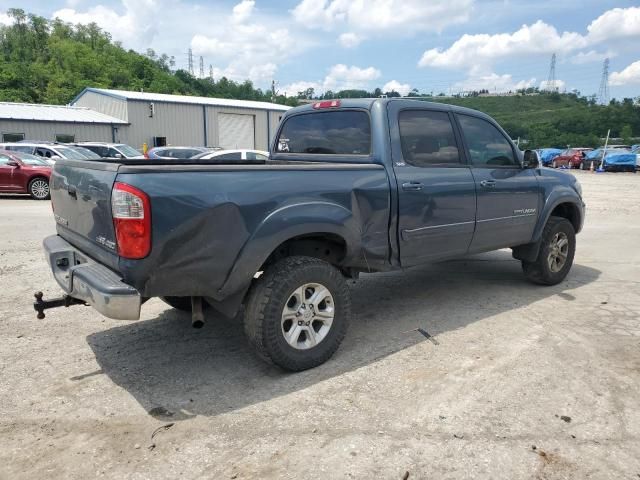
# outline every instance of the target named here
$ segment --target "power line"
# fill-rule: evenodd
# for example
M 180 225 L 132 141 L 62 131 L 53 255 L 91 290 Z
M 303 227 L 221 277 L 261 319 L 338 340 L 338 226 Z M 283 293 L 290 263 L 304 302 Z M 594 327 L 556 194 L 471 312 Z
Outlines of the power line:
M 610 61 L 609 58 L 604 59 L 601 81 L 599 89 L 598 98 L 599 103 L 603 105 L 608 105 L 610 100 L 609 85 L 609 65 Z

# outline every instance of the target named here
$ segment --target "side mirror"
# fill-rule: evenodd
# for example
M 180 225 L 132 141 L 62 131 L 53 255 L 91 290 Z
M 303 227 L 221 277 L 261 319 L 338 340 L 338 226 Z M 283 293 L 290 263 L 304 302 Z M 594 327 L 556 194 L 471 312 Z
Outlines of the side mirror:
M 60 159 L 62 158 L 58 155 L 52 155 L 50 158 L 50 159 L 55 161 Z
M 122 157 L 124 156 L 120 153 L 116 153 L 115 156 L 115 158 L 120 159 L 124 158 Z
M 7 163 L 8 166 L 11 166 L 19 168 L 20 166 L 20 164 L 14 160 L 9 160 Z
M 540 165 L 537 153 L 532 150 L 527 150 L 524 152 L 523 169 L 531 169 L 538 168 Z

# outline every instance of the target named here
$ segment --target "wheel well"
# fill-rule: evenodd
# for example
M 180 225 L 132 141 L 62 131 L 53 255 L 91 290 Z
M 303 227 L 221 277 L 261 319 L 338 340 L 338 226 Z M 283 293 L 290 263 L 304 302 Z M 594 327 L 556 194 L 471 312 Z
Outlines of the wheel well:
M 551 213 L 551 216 L 555 216 L 564 218 L 570 221 L 573 226 L 575 231 L 577 232 L 580 226 L 579 212 L 576 206 L 570 203 L 564 203 L 557 205 Z
M 292 238 L 280 244 L 269 256 L 259 270 L 263 270 L 269 265 L 283 258 L 297 255 L 318 258 L 326 261 L 336 266 L 340 266 L 346 254 L 346 241 L 338 235 L 326 233 L 313 233 Z

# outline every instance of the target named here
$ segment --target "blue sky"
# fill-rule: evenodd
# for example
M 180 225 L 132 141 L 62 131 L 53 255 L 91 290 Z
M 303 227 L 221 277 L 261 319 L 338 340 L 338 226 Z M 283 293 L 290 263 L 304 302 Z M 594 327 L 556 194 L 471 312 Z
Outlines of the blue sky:
M 598 93 L 604 57 L 610 58 L 610 95 L 620 98 L 640 96 L 640 6 L 629 2 L 598 1 L 442 0 L 297 0 L 280 1 L 255 0 L 218 1 L 186 0 L 88 0 L 10 1 L 0 0 L 0 24 L 7 21 L 5 10 L 16 6 L 49 18 L 56 16 L 74 23 L 97 22 L 125 47 L 144 52 L 147 48 L 176 57 L 176 67 L 187 68 L 187 49 L 193 49 L 197 75 L 199 56 L 203 57 L 206 74 L 211 64 L 215 79 L 223 75 L 236 80 L 251 79 L 258 86 L 266 89 L 275 78 L 279 91 L 292 95 L 306 88 L 314 88 L 317 92 L 347 88 L 386 88 L 406 93 L 412 87 L 424 92 L 457 92 L 483 88 L 494 92 L 529 86 L 539 86 L 547 80 L 552 52 L 557 54 L 556 75 L 558 87 L 588 95 Z

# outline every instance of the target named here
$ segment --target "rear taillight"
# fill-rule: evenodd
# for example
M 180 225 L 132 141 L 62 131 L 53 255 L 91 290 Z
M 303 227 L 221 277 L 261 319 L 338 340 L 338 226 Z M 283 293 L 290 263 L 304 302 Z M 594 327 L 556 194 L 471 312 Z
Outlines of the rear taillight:
M 151 219 L 150 202 L 146 193 L 128 184 L 115 182 L 112 192 L 111 201 L 112 213 L 116 236 L 118 253 L 123 258 L 138 259 L 146 257 L 149 253 L 151 248 Z

